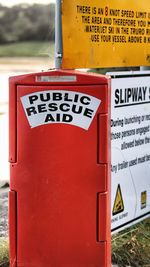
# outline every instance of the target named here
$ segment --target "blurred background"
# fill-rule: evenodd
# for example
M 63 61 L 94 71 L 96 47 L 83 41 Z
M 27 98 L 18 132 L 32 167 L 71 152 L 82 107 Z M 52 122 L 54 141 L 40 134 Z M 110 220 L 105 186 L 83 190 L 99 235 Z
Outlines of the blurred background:
M 0 3 L 0 186 L 9 181 L 8 149 L 8 80 L 9 76 L 17 75 L 34 72 L 38 72 L 42 70 L 46 70 L 54 67 L 54 50 L 55 28 L 55 0 L 24 0 L 26 1 L 18 0 L 1 0 Z

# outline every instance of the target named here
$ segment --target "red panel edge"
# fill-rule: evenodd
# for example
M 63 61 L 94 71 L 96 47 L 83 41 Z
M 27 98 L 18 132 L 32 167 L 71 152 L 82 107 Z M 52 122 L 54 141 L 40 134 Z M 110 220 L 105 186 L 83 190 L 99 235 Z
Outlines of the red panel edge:
M 16 161 L 17 153 L 16 149 L 17 143 L 16 145 L 17 135 L 17 131 L 16 127 L 17 123 L 17 112 L 16 103 L 17 105 L 16 98 L 17 98 L 16 94 L 17 94 L 16 90 L 16 86 L 12 79 L 9 79 L 9 162 L 11 163 L 15 163 Z
M 107 226 L 108 228 L 107 221 L 107 194 L 108 196 L 107 192 L 103 193 L 98 193 L 98 241 L 101 242 L 106 241 L 107 239 Z
M 108 149 L 109 151 L 108 144 L 109 137 L 108 134 L 108 130 L 110 126 L 108 124 L 108 114 L 99 114 L 99 149 L 98 147 L 99 151 L 99 157 L 98 161 L 100 161 L 97 163 L 101 164 L 108 163 Z
M 9 191 L 9 240 L 10 246 L 9 244 L 10 258 L 10 267 L 16 267 L 17 257 L 17 209 L 17 195 L 15 191 Z
M 71 70 L 50 70 L 46 72 L 33 73 L 24 75 L 14 76 L 10 77 L 10 82 L 15 84 L 18 85 L 50 85 L 50 84 L 54 86 L 55 85 L 79 85 L 104 84 L 109 84 L 110 78 L 110 76 L 103 75 L 94 73 L 89 73 L 81 71 Z M 72 81 L 48 82 L 44 82 L 36 81 L 35 77 L 46 76 L 61 76 L 61 75 L 65 76 L 69 76 L 76 75 L 77 78 L 76 81 Z
M 98 193 L 98 230 L 97 228 L 98 234 L 98 242 L 105 242 L 106 244 L 106 267 L 110 267 L 111 265 L 111 225 L 110 206 L 110 198 L 108 192 L 103 192 L 105 193 Z

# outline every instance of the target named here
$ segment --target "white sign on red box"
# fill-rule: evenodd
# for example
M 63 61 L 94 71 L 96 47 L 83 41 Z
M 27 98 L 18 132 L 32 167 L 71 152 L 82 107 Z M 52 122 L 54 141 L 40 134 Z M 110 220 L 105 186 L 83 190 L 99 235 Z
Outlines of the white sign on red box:
M 83 128 L 83 129 L 88 130 L 90 126 L 100 104 L 101 100 L 89 95 L 77 92 L 70 91 L 56 90 L 52 91 L 51 89 L 47 91 L 43 91 L 37 92 L 21 97 L 22 104 L 27 118 L 29 123 L 32 128 L 42 125 L 48 124 L 59 123 L 68 124 Z

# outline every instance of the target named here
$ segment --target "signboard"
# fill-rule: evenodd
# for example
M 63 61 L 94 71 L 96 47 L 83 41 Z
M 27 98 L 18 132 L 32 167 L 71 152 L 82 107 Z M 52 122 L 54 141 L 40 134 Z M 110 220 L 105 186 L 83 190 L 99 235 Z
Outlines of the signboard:
M 63 0 L 62 5 L 62 25 L 63 47 L 63 56 L 62 69 L 83 68 L 110 67 L 141 66 L 150 66 L 150 4 L 149 0 L 139 1 L 141 0 L 128 0 L 124 1 L 116 0 L 85 0 L 87 1 L 79 0 Z
M 112 233 L 119 231 L 150 216 L 150 72 L 143 72 L 125 73 L 119 72 L 121 73 L 109 73 L 112 77 L 112 83 L 111 124 L 111 143 L 112 155 L 111 163 L 112 185 L 111 208 L 111 225 Z
M 98 99 L 89 95 L 75 92 L 71 91 L 57 90 L 52 91 L 51 89 L 47 91 L 42 91 L 23 96 L 21 99 L 27 118 L 32 129 L 33 128 L 41 125 L 48 124 L 58 123 L 69 124 L 74 125 L 83 128 L 87 131 L 92 121 L 99 106 L 101 101 Z

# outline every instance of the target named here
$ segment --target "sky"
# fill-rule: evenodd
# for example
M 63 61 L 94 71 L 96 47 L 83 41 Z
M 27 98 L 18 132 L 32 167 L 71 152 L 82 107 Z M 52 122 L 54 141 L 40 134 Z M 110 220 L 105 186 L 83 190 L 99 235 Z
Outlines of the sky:
M 26 3 L 31 4 L 35 3 L 46 4 L 51 3 L 53 2 L 54 4 L 55 0 L 0 0 L 0 4 L 1 4 L 5 6 L 10 6 L 22 3 Z

